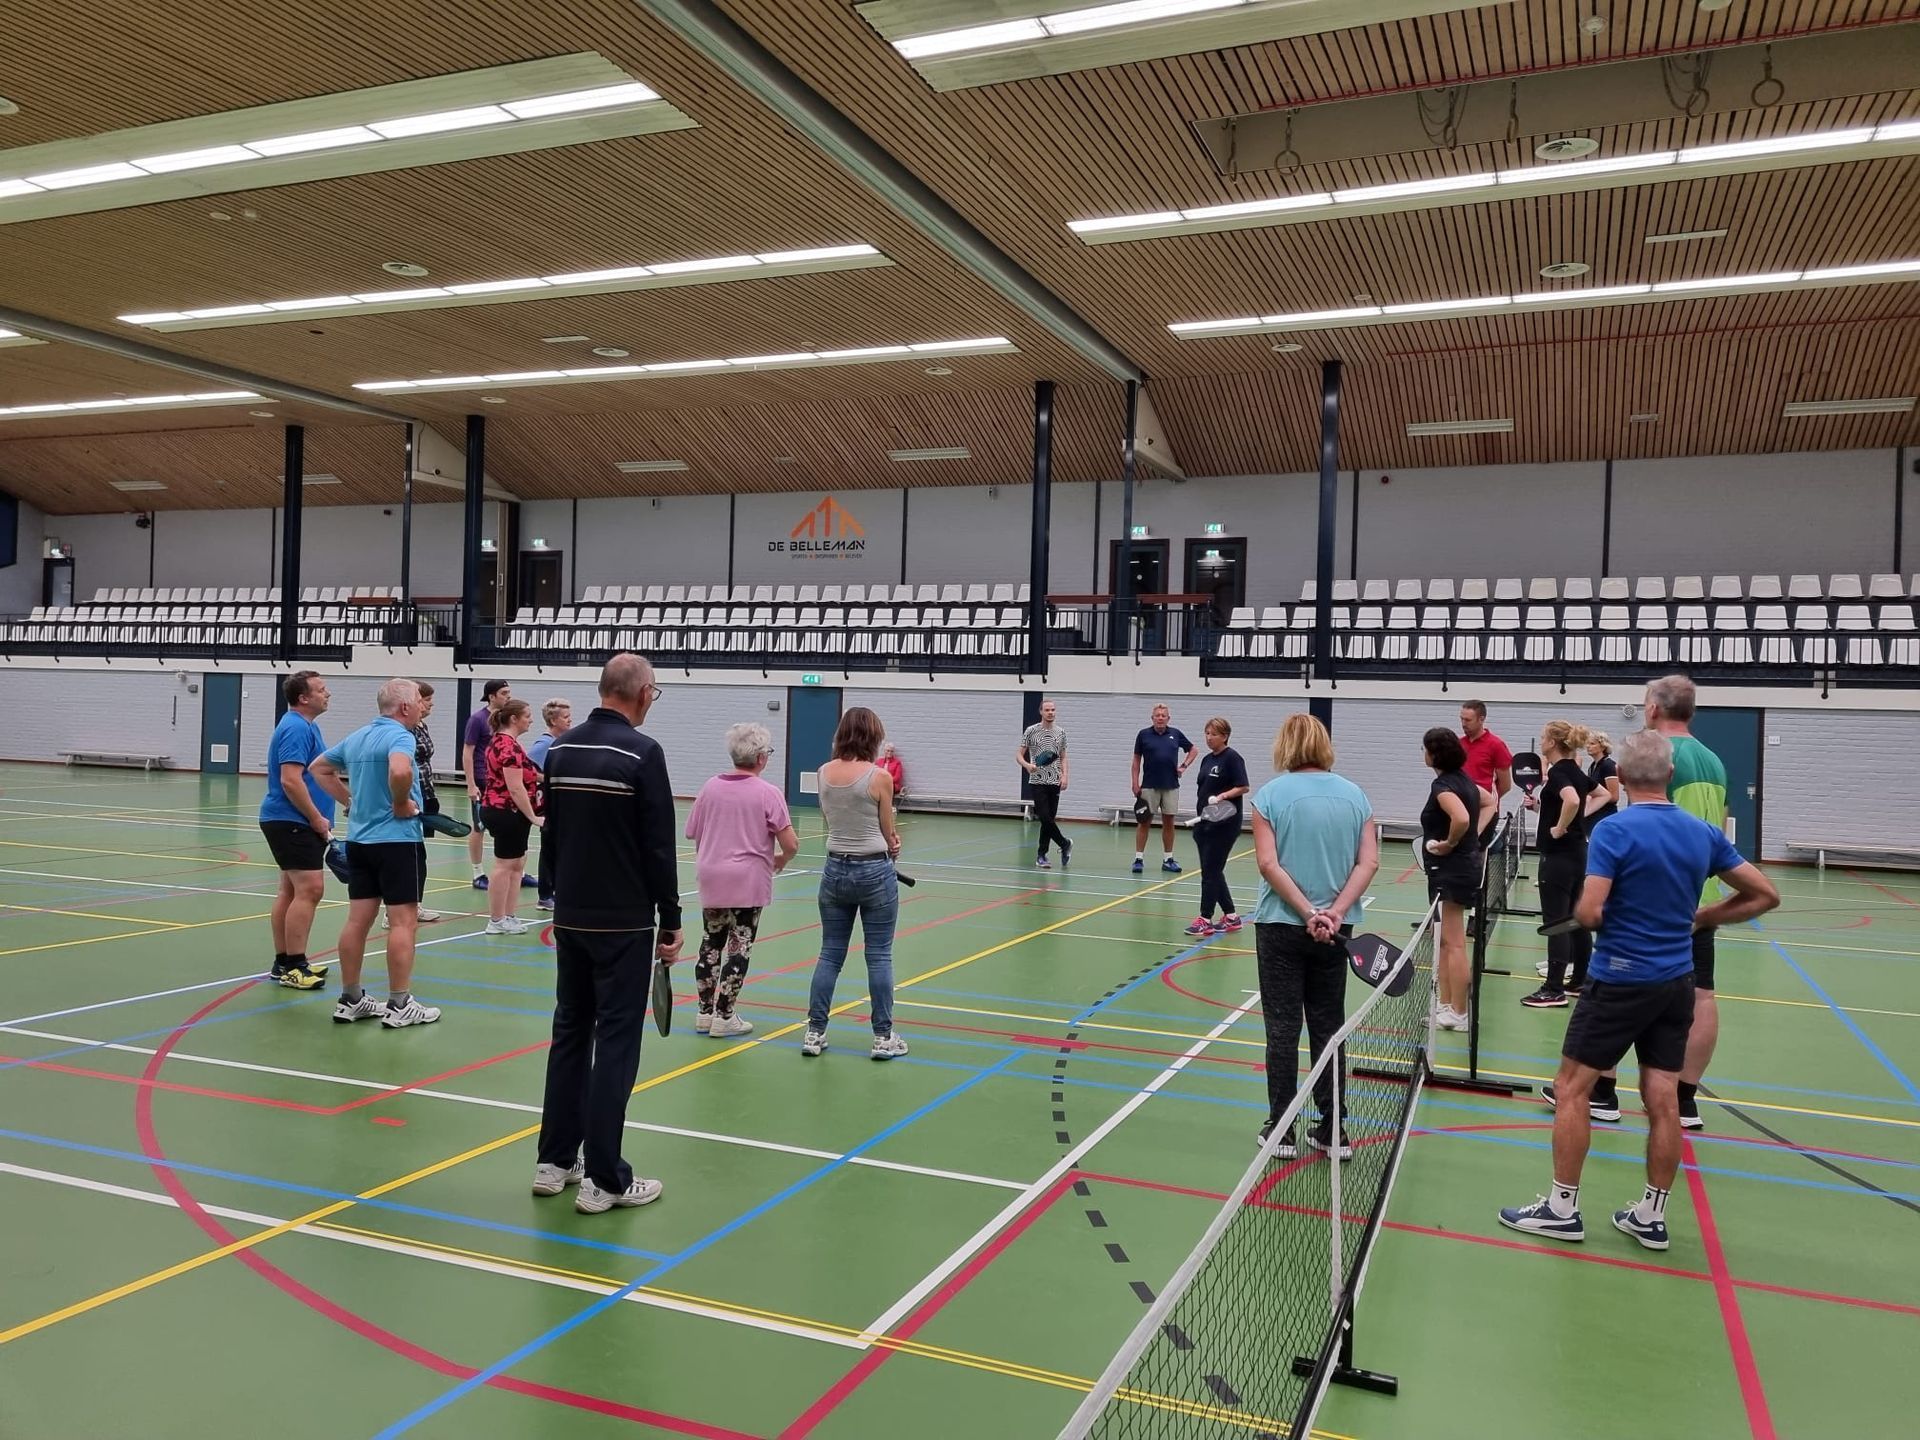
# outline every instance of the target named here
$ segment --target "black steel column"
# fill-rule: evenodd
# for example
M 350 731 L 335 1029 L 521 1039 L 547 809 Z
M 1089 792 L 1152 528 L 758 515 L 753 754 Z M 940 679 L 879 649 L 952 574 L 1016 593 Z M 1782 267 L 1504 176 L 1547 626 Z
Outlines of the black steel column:
M 1138 415 L 1139 382 L 1130 380 L 1126 384 L 1122 479 L 1122 516 L 1116 573 L 1109 578 L 1113 602 L 1110 615 L 1108 651 L 1113 654 L 1124 653 L 1128 646 L 1134 603 L 1131 565 L 1134 493 L 1137 467 L 1136 442 Z
M 1903 543 L 1904 495 L 1906 480 L 1906 446 L 1896 447 L 1894 499 L 1892 536 L 1892 571 L 1897 574 L 1903 573 Z
M 485 494 L 485 416 L 474 414 L 467 417 L 465 441 L 463 560 L 459 658 L 469 659 L 479 637 L 479 579 Z
M 301 550 L 304 449 L 304 431 L 302 426 L 289 424 L 284 429 L 283 483 L 283 512 L 281 534 L 280 583 L 282 590 L 279 623 L 279 656 L 290 664 L 297 658 L 299 647 L 299 616 L 301 581 Z
M 1339 414 L 1343 369 L 1340 360 L 1327 360 L 1322 366 L 1321 427 L 1313 662 L 1314 677 L 1332 682 L 1336 675 L 1332 622 L 1337 514 Z M 1332 696 L 1314 695 L 1309 710 L 1331 729 Z
M 1605 461 L 1603 499 L 1603 516 L 1601 546 L 1600 575 L 1604 578 L 1610 574 L 1611 553 L 1611 532 L 1612 528 L 1614 463 L 1612 459 Z
M 1049 669 L 1047 595 L 1049 587 L 1051 474 L 1054 382 L 1043 380 L 1035 384 L 1030 553 L 1030 597 L 1028 619 L 1028 671 L 1043 674 Z
M 414 425 L 409 423 L 406 430 L 405 453 L 405 472 L 403 476 L 403 496 L 400 569 L 400 599 L 403 607 L 410 607 L 412 600 L 411 567 L 411 546 L 416 434 Z

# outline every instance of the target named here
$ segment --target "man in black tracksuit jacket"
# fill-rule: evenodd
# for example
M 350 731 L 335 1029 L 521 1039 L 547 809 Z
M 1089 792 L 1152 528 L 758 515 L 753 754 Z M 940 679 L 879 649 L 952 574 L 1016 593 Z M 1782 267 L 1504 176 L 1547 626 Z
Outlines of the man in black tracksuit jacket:
M 585 1213 L 648 1203 L 661 1193 L 658 1180 L 636 1178 L 621 1152 L 627 1102 L 635 1081 L 652 962 L 677 959 L 682 943 L 673 799 L 662 747 L 637 729 L 659 693 L 648 660 L 625 652 L 607 662 L 599 683 L 600 704 L 587 719 L 551 745 L 546 764 L 547 805 L 544 845 L 550 847 L 556 895 L 557 998 L 539 1144 L 536 1192 L 556 1193 L 561 1183 L 581 1182 L 576 1208 Z M 552 1167 L 567 1173 L 543 1189 Z

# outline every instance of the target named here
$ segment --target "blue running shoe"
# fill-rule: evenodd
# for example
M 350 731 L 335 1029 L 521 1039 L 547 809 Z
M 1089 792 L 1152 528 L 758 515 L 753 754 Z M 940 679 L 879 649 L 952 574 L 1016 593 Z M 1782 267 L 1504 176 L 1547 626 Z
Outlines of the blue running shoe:
M 538 888 L 539 882 L 537 876 L 523 873 L 520 882 L 521 888 Z
M 1176 859 L 1169 855 L 1164 860 L 1161 868 L 1164 872 L 1177 874 L 1182 872 L 1182 867 Z
M 1500 1223 L 1514 1230 L 1568 1242 L 1580 1242 L 1584 1240 L 1584 1227 L 1579 1210 L 1564 1218 L 1554 1214 L 1546 1197 L 1542 1196 L 1531 1205 L 1517 1208 L 1503 1208 L 1499 1213 Z
M 1641 1246 L 1650 1250 L 1663 1251 L 1669 1249 L 1669 1234 L 1663 1220 L 1644 1222 L 1638 1220 L 1632 1207 L 1614 1212 L 1612 1219 L 1616 1228 L 1638 1240 Z
M 1144 873 L 1144 863 L 1142 859 L 1137 858 L 1132 862 L 1131 869 L 1131 873 L 1138 875 Z
M 481 891 L 485 891 L 489 889 L 490 880 L 488 875 L 483 873 L 472 878 L 472 888 Z
M 1037 856 L 1035 864 L 1037 869 L 1052 869 L 1051 863 L 1046 855 L 1042 854 Z
M 1064 869 L 1069 867 L 1073 847 L 1071 842 L 1063 842 L 1060 849 L 1060 868 Z

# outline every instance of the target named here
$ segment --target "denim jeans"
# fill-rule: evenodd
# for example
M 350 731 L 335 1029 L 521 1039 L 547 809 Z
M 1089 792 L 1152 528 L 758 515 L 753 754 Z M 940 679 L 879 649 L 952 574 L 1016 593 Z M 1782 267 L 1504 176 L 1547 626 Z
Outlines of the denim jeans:
M 870 1000 L 871 1024 L 876 1038 L 892 1034 L 892 949 L 898 909 L 898 888 L 894 865 L 887 855 L 853 858 L 828 857 L 817 896 L 822 930 L 820 950 L 810 989 L 808 1024 L 811 1030 L 826 1031 L 836 984 L 847 957 L 855 916 L 861 921 Z

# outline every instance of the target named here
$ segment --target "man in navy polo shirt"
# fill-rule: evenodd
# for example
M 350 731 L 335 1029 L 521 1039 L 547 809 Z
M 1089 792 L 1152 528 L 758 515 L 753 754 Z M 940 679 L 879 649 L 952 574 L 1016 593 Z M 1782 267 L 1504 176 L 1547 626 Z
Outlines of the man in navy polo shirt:
M 1550 1192 L 1531 1205 L 1501 1210 L 1499 1220 L 1509 1228 L 1564 1241 L 1584 1240 L 1577 1191 L 1592 1132 L 1588 1101 L 1597 1078 L 1634 1049 L 1640 1064 L 1639 1087 L 1648 1117 L 1647 1184 L 1639 1204 L 1613 1213 L 1613 1224 L 1648 1249 L 1667 1250 L 1666 1204 L 1683 1150 L 1677 1090 L 1695 1006 L 1693 939 L 1696 930 L 1742 923 L 1778 906 L 1778 891 L 1754 865 L 1743 860 L 1720 829 L 1677 807 L 1666 796 L 1674 770 L 1674 747 L 1665 736 L 1648 729 L 1632 735 L 1621 748 L 1618 774 L 1632 802 L 1629 808 L 1598 823 L 1590 837 L 1586 880 L 1574 913 L 1582 926 L 1597 931 L 1588 982 L 1569 1023 L 1554 1089 L 1553 1177 Z M 1702 890 L 1711 874 L 1736 892 L 1724 900 L 1702 906 Z
M 1151 713 L 1151 724 L 1137 734 L 1131 765 L 1130 788 L 1138 800 L 1147 805 L 1148 816 L 1139 820 L 1136 829 L 1136 851 L 1131 868 L 1133 874 L 1143 874 L 1146 845 L 1152 817 L 1157 814 L 1161 823 L 1164 853 L 1162 871 L 1179 874 L 1182 868 L 1174 856 L 1174 833 L 1179 804 L 1179 788 L 1182 775 L 1195 757 L 1196 747 L 1180 730 L 1170 727 L 1170 711 L 1165 704 L 1157 704 Z

